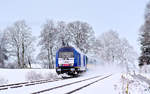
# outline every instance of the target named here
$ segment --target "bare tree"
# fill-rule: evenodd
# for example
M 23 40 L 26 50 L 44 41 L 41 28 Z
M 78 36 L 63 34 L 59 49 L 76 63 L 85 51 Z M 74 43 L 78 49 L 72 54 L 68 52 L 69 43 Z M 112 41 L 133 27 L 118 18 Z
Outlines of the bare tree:
M 28 61 L 24 59 L 26 59 L 26 53 L 30 54 L 29 53 L 28 51 L 31 49 L 32 42 L 33 44 L 33 39 L 31 31 L 31 28 L 24 22 L 26 21 L 21 20 L 23 21 L 18 21 L 14 23 L 11 27 L 9 27 L 6 29 L 9 40 L 10 52 L 11 50 L 12 55 L 16 56 L 17 58 L 18 67 L 20 68 L 24 68 L 27 67 L 26 62 L 24 61 Z
M 39 56 L 41 56 L 41 54 L 44 55 L 42 59 L 46 59 L 47 62 L 49 66 L 49 68 L 54 68 L 54 62 L 53 57 L 54 55 L 53 50 L 55 49 L 57 38 L 57 30 L 53 21 L 54 20 L 47 20 L 45 24 L 43 25 L 40 36 L 40 40 L 39 45 L 41 45 L 41 52 Z

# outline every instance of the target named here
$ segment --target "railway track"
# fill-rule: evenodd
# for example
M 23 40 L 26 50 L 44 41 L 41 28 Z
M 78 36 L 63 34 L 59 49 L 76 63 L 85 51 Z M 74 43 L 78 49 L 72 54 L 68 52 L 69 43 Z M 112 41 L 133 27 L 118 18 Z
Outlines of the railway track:
M 66 93 L 64 94 L 71 94 L 82 89 L 91 85 L 97 82 L 106 78 L 110 77 L 111 75 L 104 77 L 90 83 L 85 85 L 73 90 Z
M 89 83 L 83 86 L 73 90 L 66 93 L 64 94 L 70 94 L 80 90 L 95 83 L 99 81 L 107 78 L 111 76 L 112 74 L 107 76 L 101 77 L 101 75 L 89 78 L 77 81 L 76 81 L 62 85 L 50 88 L 39 91 L 31 93 L 34 94 L 38 94 L 48 92 L 52 90 L 54 90 L 68 86 L 75 84 L 80 83 L 93 79 L 100 78 L 96 80 L 91 82 L 92 83 Z
M 11 84 L 3 85 L 0 86 L 0 91 L 10 89 L 8 88 L 14 89 L 12 88 L 17 88 L 25 86 L 29 86 L 34 85 L 47 83 L 52 82 L 59 81 L 61 79 L 57 79 L 53 80 L 50 79 L 46 80 L 40 80 L 28 82 L 24 82 Z
M 5 93 L 9 94 L 10 91 L 11 93 L 12 94 L 12 92 L 19 93 L 20 91 L 23 91 L 23 92 L 23 94 L 39 94 L 43 93 L 50 94 L 58 94 L 56 93 L 61 91 L 62 90 L 66 90 L 62 92 L 65 92 L 60 94 L 71 94 L 89 86 L 99 81 L 107 78 L 111 76 L 112 75 L 101 76 L 103 75 L 99 75 L 97 76 L 96 76 L 88 78 L 81 78 L 83 79 L 79 78 L 79 80 L 77 77 L 76 81 L 74 81 L 70 79 L 64 79 L 63 78 L 62 84 L 56 86 L 55 85 L 55 81 L 61 81 L 60 79 L 52 80 L 40 80 L 36 81 L 26 82 L 11 84 L 4 85 L 0 86 L 0 90 L 1 94 L 5 94 Z M 72 89 L 68 89 L 71 87 L 73 87 Z M 50 83 L 48 82 L 54 82 L 54 83 Z M 48 87 L 51 86 L 50 88 L 45 88 Z M 56 82 L 56 84 L 58 83 L 60 82 Z M 39 89 L 37 88 L 38 86 L 39 88 Z M 65 81 L 65 84 L 63 84 L 64 83 Z M 37 85 L 40 84 L 42 85 Z M 43 91 L 42 89 L 43 87 Z M 23 90 L 25 90 L 24 92 Z M 69 82 L 70 81 L 72 82 Z M 15 89 L 16 88 L 18 89 Z

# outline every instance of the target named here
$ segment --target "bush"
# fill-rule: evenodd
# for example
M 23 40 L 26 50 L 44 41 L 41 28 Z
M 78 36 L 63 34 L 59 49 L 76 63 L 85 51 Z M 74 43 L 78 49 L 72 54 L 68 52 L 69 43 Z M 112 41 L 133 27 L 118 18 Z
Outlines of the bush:
M 44 77 L 43 78 L 42 74 L 32 71 L 30 73 L 29 71 L 26 75 L 26 80 L 32 81 L 39 80 L 43 79 Z
M 17 63 L 8 63 L 4 66 L 6 67 L 4 68 L 15 69 L 19 68 Z
M 4 79 L 5 78 L 0 77 L 0 85 L 3 85 L 8 83 L 8 80 Z
M 55 79 L 59 78 L 57 74 L 50 73 L 46 73 L 48 74 L 45 74 L 45 79 Z

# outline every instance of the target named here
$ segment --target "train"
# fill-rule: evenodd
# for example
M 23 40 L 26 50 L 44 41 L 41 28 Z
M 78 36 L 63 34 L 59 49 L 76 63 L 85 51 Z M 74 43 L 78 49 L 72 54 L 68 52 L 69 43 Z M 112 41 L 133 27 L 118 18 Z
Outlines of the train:
M 59 49 L 58 50 L 56 53 L 56 71 L 58 75 L 61 74 L 65 74 L 75 76 L 73 75 L 78 75 L 82 73 L 87 71 L 88 57 L 84 54 L 78 51 L 73 47 L 63 47 Z

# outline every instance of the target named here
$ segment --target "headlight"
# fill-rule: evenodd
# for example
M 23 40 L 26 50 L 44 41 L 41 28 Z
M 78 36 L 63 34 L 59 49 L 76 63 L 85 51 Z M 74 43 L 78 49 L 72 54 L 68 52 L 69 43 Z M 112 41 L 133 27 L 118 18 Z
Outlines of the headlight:
M 61 71 L 61 69 L 57 69 L 57 71 Z
M 75 69 L 73 68 L 71 68 L 71 71 L 75 71 Z

